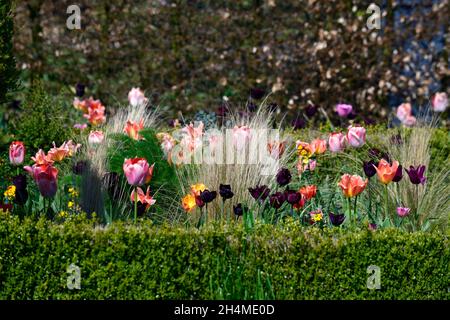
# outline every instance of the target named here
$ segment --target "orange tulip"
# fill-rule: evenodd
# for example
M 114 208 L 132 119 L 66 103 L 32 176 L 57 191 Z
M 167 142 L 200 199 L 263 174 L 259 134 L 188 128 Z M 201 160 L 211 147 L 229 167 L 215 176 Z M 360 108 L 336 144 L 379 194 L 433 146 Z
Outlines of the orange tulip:
M 394 161 L 392 165 L 389 164 L 385 159 L 381 159 L 381 160 L 378 165 L 378 167 L 375 167 L 379 180 L 384 184 L 388 184 L 392 181 L 396 174 L 399 165 L 398 161 Z
M 200 195 L 200 191 L 201 192 L 208 188 L 203 184 L 201 183 L 196 183 L 198 184 L 191 185 L 191 194 L 195 196 L 199 196 Z
M 313 152 L 314 153 L 319 154 L 323 154 L 327 149 L 327 144 L 326 140 L 316 139 L 312 141 L 310 145 Z
M 304 196 L 305 200 L 309 200 L 315 196 L 317 192 L 317 187 L 314 185 L 310 185 L 308 186 L 307 186 L 300 188 L 299 192 Z
M 135 140 L 141 140 L 143 139 L 139 132 L 140 131 L 144 128 L 144 123 L 142 118 L 139 122 L 140 123 L 136 123 L 130 120 L 128 120 L 125 126 L 124 131 L 129 137 Z
M 341 179 L 338 185 L 340 186 L 343 192 L 345 197 L 353 197 L 358 195 L 364 190 L 368 183 L 368 178 L 364 181 L 362 177 L 355 175 L 344 174 L 341 178 Z
M 196 205 L 196 200 L 194 195 L 189 194 L 182 198 L 182 206 L 185 211 L 188 212 L 192 211 L 192 210 Z

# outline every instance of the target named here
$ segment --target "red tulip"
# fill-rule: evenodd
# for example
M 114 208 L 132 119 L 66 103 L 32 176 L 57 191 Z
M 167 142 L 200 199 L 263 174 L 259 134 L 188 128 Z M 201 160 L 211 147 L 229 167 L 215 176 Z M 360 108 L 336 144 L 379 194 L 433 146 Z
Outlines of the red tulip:
M 25 155 L 25 147 L 23 143 L 24 142 L 17 141 L 13 141 L 15 142 L 12 142 L 9 148 L 9 157 L 11 164 L 15 165 L 19 165 L 23 163 Z
M 58 169 L 50 165 L 42 164 L 44 165 L 37 165 L 35 164 L 31 167 L 27 166 L 23 168 L 28 171 L 32 176 L 37 185 L 40 192 L 43 197 L 49 198 L 54 197 L 57 191 L 57 181 Z

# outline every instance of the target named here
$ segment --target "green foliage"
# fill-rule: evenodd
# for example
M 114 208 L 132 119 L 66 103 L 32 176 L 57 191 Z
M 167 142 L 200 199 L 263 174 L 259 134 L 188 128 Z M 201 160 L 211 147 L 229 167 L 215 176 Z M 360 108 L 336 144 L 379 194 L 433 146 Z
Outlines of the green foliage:
M 431 150 L 430 170 L 442 168 L 448 168 L 450 164 L 450 134 L 448 130 L 444 128 L 434 129 L 433 135 L 431 141 L 431 147 L 430 152 Z
M 0 104 L 6 101 L 6 95 L 8 92 L 16 87 L 18 74 L 15 65 L 15 60 L 13 54 L 13 20 L 11 12 L 12 6 L 12 1 L 8 0 L 2 0 L 0 3 L 0 76 Z
M 108 157 L 110 165 L 110 171 L 118 173 L 123 177 L 123 167 L 124 159 L 130 158 L 141 157 L 146 159 L 150 165 L 155 164 L 152 178 L 150 185 L 152 191 L 152 195 L 157 195 L 157 201 L 153 209 L 159 211 L 159 213 L 164 214 L 164 209 L 169 209 L 176 198 L 175 196 L 178 192 L 178 186 L 176 174 L 174 169 L 167 161 L 156 137 L 155 132 L 151 129 L 146 129 L 139 132 L 145 139 L 137 141 L 123 134 L 117 134 L 113 137 L 114 141 L 113 146 L 110 148 Z
M 23 103 L 20 114 L 13 124 L 16 139 L 23 141 L 28 149 L 27 152 L 33 152 L 38 149 L 41 148 L 47 151 L 52 145 L 53 140 L 58 146 L 68 138 L 72 132 L 72 128 L 69 123 L 69 108 L 63 105 L 59 98 L 48 95 L 40 83 L 36 83 L 27 93 L 26 98 Z
M 246 233 L 241 224 L 227 227 L 211 226 L 199 230 L 167 227 L 155 228 L 147 222 L 136 227 L 117 221 L 106 228 L 81 218 L 58 225 L 42 219 L 37 222 L 26 219 L 22 221 L 16 217 L 1 213 L 0 218 L 0 299 L 257 299 L 264 298 L 287 299 L 449 299 L 450 252 L 448 234 L 406 233 L 394 230 L 371 232 L 366 230 L 344 233 L 337 228 L 325 232 L 317 228 L 305 230 L 290 222 L 281 226 L 259 225 L 250 233 Z M 67 289 L 67 267 L 73 263 L 81 269 L 81 290 Z M 375 265 L 381 269 L 381 290 L 369 290 L 366 286 L 368 276 L 367 267 Z

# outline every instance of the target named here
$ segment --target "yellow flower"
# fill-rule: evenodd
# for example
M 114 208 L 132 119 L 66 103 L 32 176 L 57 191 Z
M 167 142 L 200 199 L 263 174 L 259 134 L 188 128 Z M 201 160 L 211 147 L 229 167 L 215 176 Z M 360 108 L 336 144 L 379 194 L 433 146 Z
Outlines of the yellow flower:
M 73 201 L 69 201 L 68 204 L 68 208 L 72 208 L 74 206 L 74 202 Z
M 12 185 L 7 188 L 7 189 L 4 193 L 4 195 L 9 201 L 14 200 L 15 196 L 16 188 L 16 186 Z
M 59 213 L 59 217 L 64 218 L 68 216 L 68 212 L 66 211 L 60 211 Z
M 71 196 L 71 197 L 75 198 L 78 197 L 79 193 L 78 192 L 75 188 L 72 187 L 68 189 L 68 191 Z
M 187 212 L 190 212 L 196 205 L 195 196 L 190 194 L 189 194 L 182 198 L 182 205 L 183 209 Z
M 200 195 L 200 191 L 201 192 L 208 188 L 203 184 L 201 183 L 196 183 L 198 184 L 191 185 L 191 193 L 195 196 L 196 196 Z
M 313 214 L 315 215 L 312 216 L 312 220 L 315 222 L 319 222 L 322 221 L 323 217 L 323 213 L 320 211 L 317 212 Z

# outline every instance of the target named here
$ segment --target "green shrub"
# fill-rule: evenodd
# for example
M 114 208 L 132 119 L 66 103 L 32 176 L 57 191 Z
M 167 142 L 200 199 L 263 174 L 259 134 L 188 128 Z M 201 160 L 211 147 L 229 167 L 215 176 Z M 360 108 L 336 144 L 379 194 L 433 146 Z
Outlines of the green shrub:
M 18 74 L 15 65 L 15 60 L 13 54 L 13 18 L 11 12 L 12 1 L 6 0 L 2 0 L 0 3 L 0 76 L 0 104 L 6 102 L 6 95 L 8 92 L 16 87 Z
M 27 152 L 31 154 L 35 151 L 40 148 L 46 151 L 52 146 L 52 142 L 55 142 L 58 146 L 70 137 L 72 129 L 69 119 L 69 111 L 72 109 L 67 106 L 57 97 L 53 97 L 47 94 L 41 83 L 37 83 L 28 91 L 25 99 L 21 107 L 21 111 L 18 117 L 13 124 L 16 140 L 20 140 L 24 142 L 27 148 Z
M 367 230 L 345 233 L 338 229 L 325 231 L 315 228 L 306 231 L 289 222 L 280 227 L 259 225 L 247 234 L 240 225 L 227 227 L 212 226 L 198 230 L 166 227 L 156 228 L 145 222 L 137 227 L 117 222 L 106 228 L 78 219 L 57 225 L 45 220 L 34 222 L 28 219 L 21 221 L 16 217 L 1 213 L 0 223 L 0 299 L 242 299 L 274 298 L 279 299 L 449 299 L 450 252 L 448 234 L 407 233 L 394 230 L 372 232 Z M 81 269 L 81 290 L 67 289 L 67 267 L 73 263 Z M 371 264 L 381 268 L 381 290 L 369 290 L 366 285 L 368 276 L 367 269 Z

